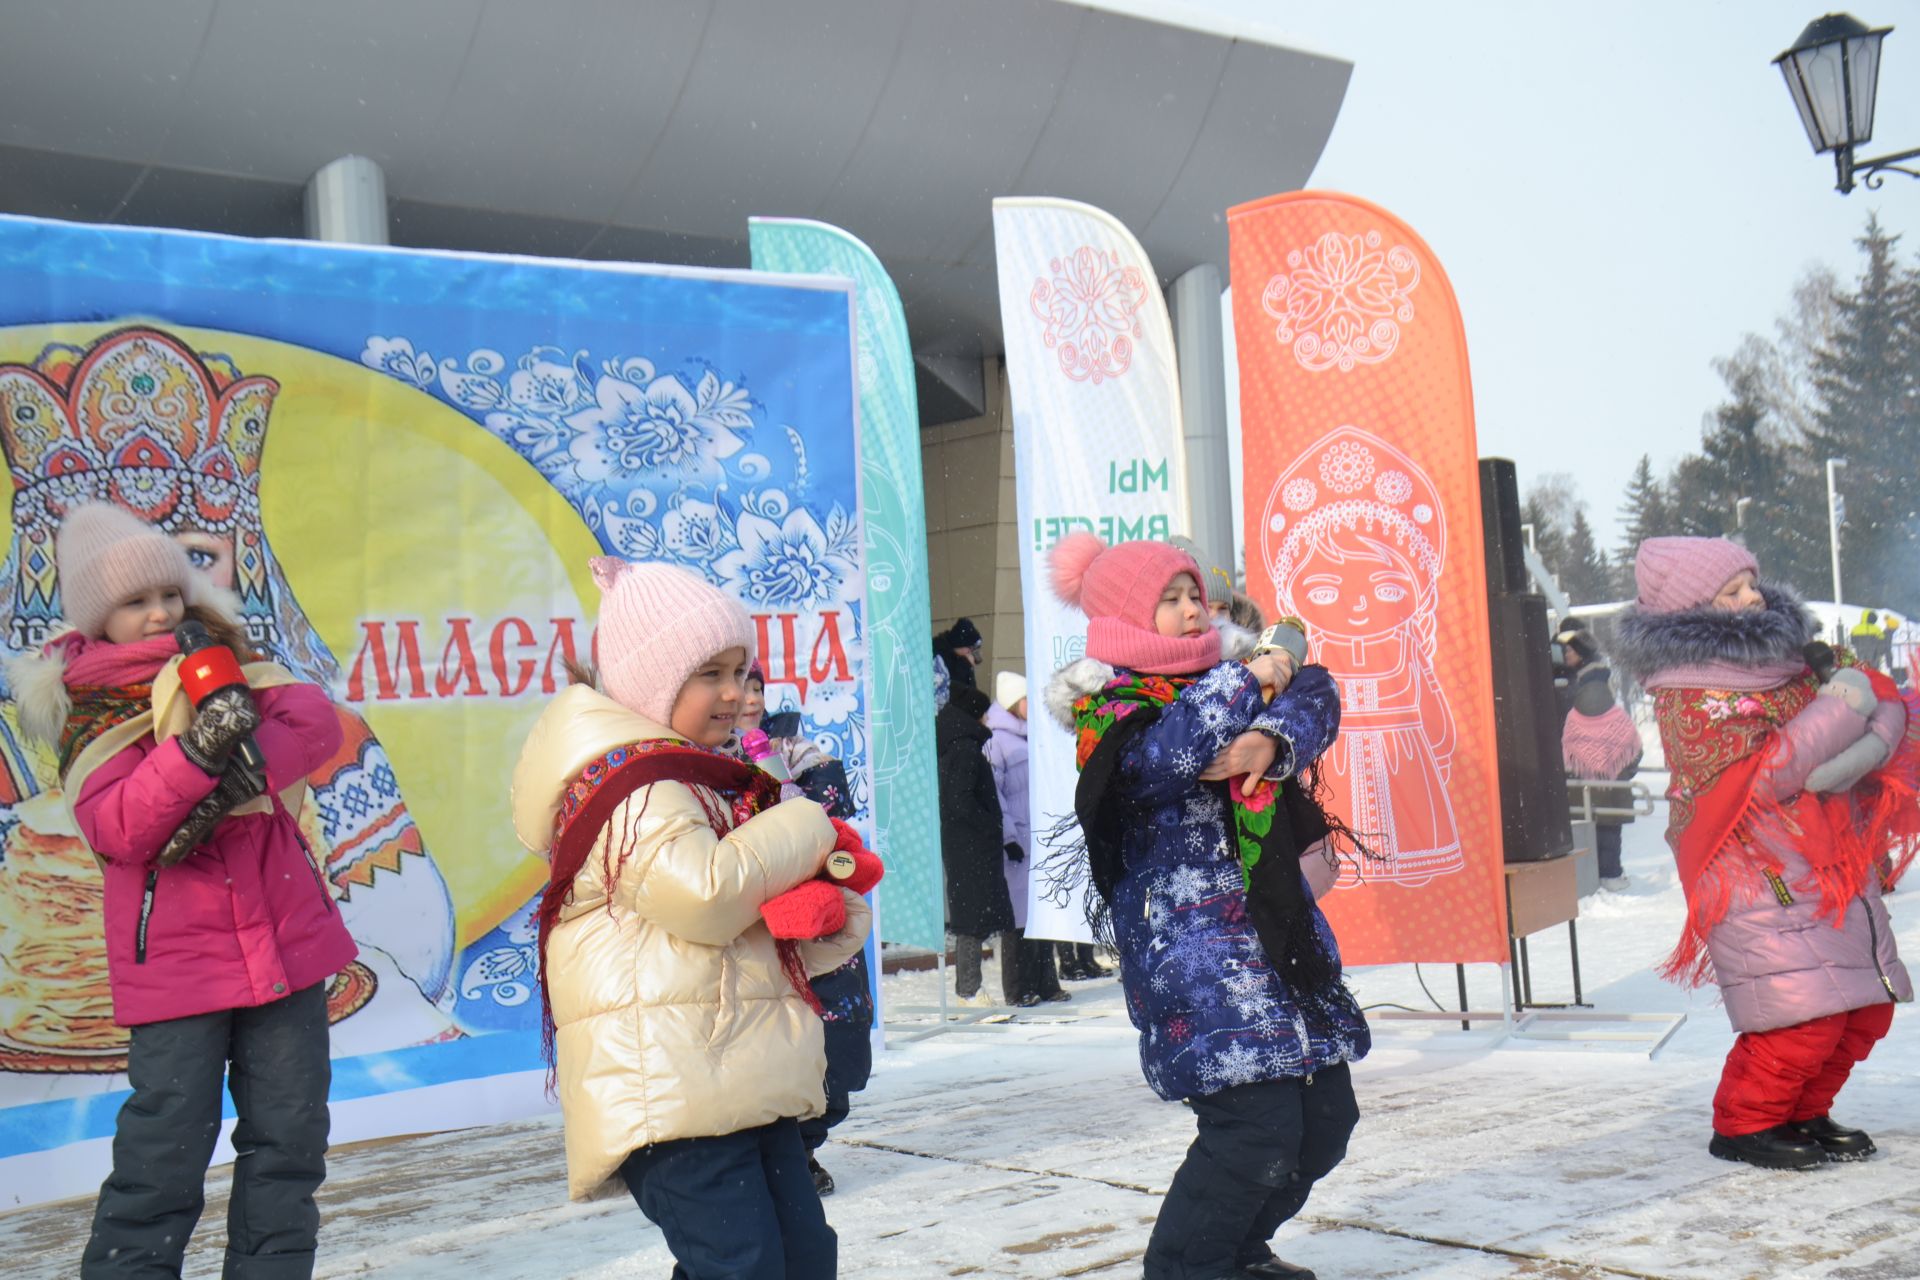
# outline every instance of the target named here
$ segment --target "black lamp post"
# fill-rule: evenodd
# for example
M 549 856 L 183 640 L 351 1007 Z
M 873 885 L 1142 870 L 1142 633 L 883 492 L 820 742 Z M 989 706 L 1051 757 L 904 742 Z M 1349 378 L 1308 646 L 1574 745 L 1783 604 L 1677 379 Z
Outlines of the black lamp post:
M 1791 47 L 1772 61 L 1780 68 L 1815 153 L 1834 153 L 1838 189 L 1843 195 L 1853 190 L 1856 174 L 1869 189 L 1879 189 L 1888 170 L 1920 178 L 1920 172 L 1902 165 L 1920 158 L 1920 149 L 1855 161 L 1854 148 L 1871 140 L 1882 42 L 1892 27 L 1871 28 L 1848 14 L 1826 14 L 1808 25 Z

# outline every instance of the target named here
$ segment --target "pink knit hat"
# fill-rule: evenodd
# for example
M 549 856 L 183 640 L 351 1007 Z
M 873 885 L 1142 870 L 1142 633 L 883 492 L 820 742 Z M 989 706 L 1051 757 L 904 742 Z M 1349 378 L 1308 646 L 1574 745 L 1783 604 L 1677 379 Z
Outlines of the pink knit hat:
M 666 727 L 674 704 L 685 681 L 707 661 L 728 648 L 740 647 L 750 662 L 755 654 L 755 629 L 743 606 L 696 574 L 674 566 L 652 563 L 632 563 L 613 557 L 595 557 L 589 564 L 603 595 L 594 643 L 606 693 L 624 706 Z
M 212 583 L 194 570 L 184 548 L 170 537 L 121 507 L 105 502 L 90 502 L 70 510 L 56 534 L 56 560 L 63 616 L 79 632 L 95 640 L 103 636 L 109 615 L 128 597 L 156 587 L 177 586 L 188 605 L 205 603 L 212 594 Z
M 1635 557 L 1635 574 L 1639 608 L 1652 614 L 1676 612 L 1709 604 L 1734 577 L 1744 571 L 1759 572 L 1756 560 L 1744 547 L 1722 538 L 1672 536 L 1649 538 L 1641 543 Z
M 1052 587 L 1061 600 L 1082 610 L 1090 618 L 1086 653 L 1099 661 L 1147 674 L 1187 674 L 1211 667 L 1221 662 L 1220 634 L 1203 620 L 1203 634 L 1193 637 L 1160 636 L 1154 625 L 1155 610 L 1168 584 L 1181 572 L 1192 574 L 1205 599 L 1206 581 L 1193 557 L 1166 542 L 1129 541 L 1110 548 L 1094 534 L 1081 531 L 1063 539 L 1050 552 Z

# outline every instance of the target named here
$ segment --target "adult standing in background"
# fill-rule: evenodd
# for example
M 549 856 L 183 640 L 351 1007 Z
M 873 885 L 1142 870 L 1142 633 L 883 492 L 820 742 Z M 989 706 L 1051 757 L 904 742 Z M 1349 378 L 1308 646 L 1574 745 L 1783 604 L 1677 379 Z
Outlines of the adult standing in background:
M 1005 860 L 1004 869 L 1015 925 L 1005 964 L 1018 964 L 1018 993 L 1009 1002 L 1027 1008 L 1042 1002 L 1071 999 L 1062 988 L 1054 963 L 1054 944 L 1025 939 L 1032 848 L 1029 807 L 1026 680 L 1019 672 L 1003 671 L 996 674 L 994 705 L 987 711 L 986 724 L 992 736 L 983 750 L 994 775 L 1001 810 Z
M 1563 760 L 1569 779 L 1590 782 L 1625 782 L 1638 770 L 1643 750 L 1638 730 L 1617 700 L 1611 685 L 1611 670 L 1601 663 L 1598 644 L 1590 631 L 1568 627 L 1555 636 L 1557 675 L 1563 676 Z M 1618 893 L 1632 886 L 1622 867 L 1622 826 L 1628 819 L 1597 817 L 1595 839 L 1600 886 Z M 1624 807 L 1610 789 L 1600 791 L 1597 803 L 1610 808 Z
M 1005 861 L 1002 816 L 993 774 L 983 750 L 992 735 L 983 721 L 992 701 L 972 685 L 955 689 L 936 719 L 942 857 L 946 880 L 948 930 L 954 935 L 956 952 L 956 994 L 965 1003 L 991 1003 L 991 997 L 980 997 L 982 944 L 986 936 L 1002 934 L 1003 992 L 1009 1004 L 1018 997 L 1018 963 L 1012 960 L 1011 933 L 1014 917 L 1003 867 Z
M 936 689 L 940 684 L 940 672 L 944 672 L 948 699 L 961 688 L 977 688 L 975 669 L 983 659 L 983 637 L 971 619 L 962 617 L 946 630 L 935 635 L 933 641 L 934 656 L 939 668 L 936 672 Z M 938 700 L 943 708 L 946 700 Z

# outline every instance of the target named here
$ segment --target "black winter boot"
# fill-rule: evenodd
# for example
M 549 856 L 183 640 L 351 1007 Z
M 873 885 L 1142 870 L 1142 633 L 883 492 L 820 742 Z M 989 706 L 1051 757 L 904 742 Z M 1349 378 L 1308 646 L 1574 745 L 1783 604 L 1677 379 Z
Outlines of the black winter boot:
M 836 1187 L 832 1175 L 826 1170 L 810 1155 L 808 1159 L 808 1167 L 817 1194 L 822 1198 L 834 1194 Z
M 1803 1170 L 1818 1167 L 1826 1163 L 1828 1155 L 1818 1142 L 1791 1131 L 1789 1125 L 1780 1125 L 1760 1132 L 1734 1137 L 1715 1133 L 1709 1144 L 1709 1152 L 1718 1158 L 1751 1164 L 1763 1168 L 1785 1170 Z
M 1260 1280 L 1316 1280 L 1316 1275 L 1312 1270 L 1289 1263 L 1276 1257 L 1256 1263 L 1241 1265 L 1240 1270 L 1243 1276 L 1256 1277 Z
M 1817 1142 L 1829 1160 L 1847 1162 L 1865 1160 L 1877 1150 L 1870 1136 L 1863 1131 L 1838 1125 L 1828 1116 L 1823 1115 L 1805 1121 L 1793 1122 L 1783 1127 L 1799 1137 Z

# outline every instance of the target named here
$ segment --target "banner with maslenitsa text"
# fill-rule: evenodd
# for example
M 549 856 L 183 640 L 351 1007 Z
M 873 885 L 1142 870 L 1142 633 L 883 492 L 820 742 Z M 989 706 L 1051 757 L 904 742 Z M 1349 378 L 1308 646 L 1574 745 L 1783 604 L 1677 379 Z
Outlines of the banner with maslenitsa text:
M 1295 615 L 1307 624 L 1311 660 L 1326 665 L 1340 684 L 1342 731 L 1322 765 L 1337 810 L 1378 857 L 1348 859 L 1323 905 L 1349 964 L 1507 960 L 1487 592 L 1482 547 L 1475 433 L 1465 334 L 1452 286 L 1425 241 L 1388 211 L 1348 195 L 1304 191 L 1230 209 L 1228 224 L 1240 385 L 1248 589 L 1268 615 Z
M 856 807 L 868 805 L 864 611 L 851 287 L 846 280 L 422 253 L 0 218 L 0 439 L 11 478 L 0 504 L 11 537 L 0 588 L 0 632 L 10 655 L 36 650 L 62 623 L 54 534 L 73 504 L 109 500 L 168 533 L 233 600 L 251 642 L 332 697 L 344 745 L 312 775 L 298 816 L 324 882 L 358 944 L 359 958 L 329 984 L 334 1141 L 508 1119 L 545 1106 L 533 903 L 547 871 L 514 837 L 507 780 L 526 729 L 589 649 L 598 596 L 586 563 L 598 553 L 685 565 L 736 595 L 754 617 L 771 693 L 805 708 L 804 733 L 845 762 Z M 97 1188 L 126 1086 L 127 1031 L 112 1020 L 100 874 L 70 818 L 51 749 L 23 735 L 13 689 L 0 695 L 0 1208 Z M 160 900 L 149 927 L 170 927 Z
M 1000 198 L 993 206 L 999 289 L 1013 425 L 1027 673 L 1035 704 L 1052 672 L 1083 656 L 1087 619 L 1052 595 L 1046 553 L 1064 535 L 1086 529 L 1111 543 L 1188 533 L 1188 507 L 1177 368 L 1168 313 L 1148 256 L 1128 229 L 1110 214 L 1085 204 L 1051 198 Z M 1043 713 L 1028 716 L 1032 831 L 1046 833 L 1072 814 L 1076 770 L 1072 737 Z M 1088 940 L 1084 903 L 1051 900 L 1044 875 L 1032 876 L 1027 934 L 1041 939 Z

